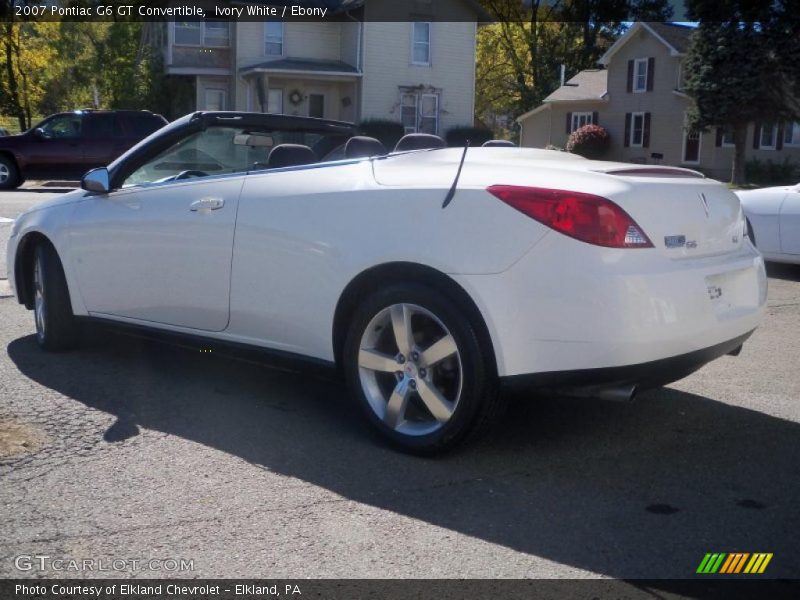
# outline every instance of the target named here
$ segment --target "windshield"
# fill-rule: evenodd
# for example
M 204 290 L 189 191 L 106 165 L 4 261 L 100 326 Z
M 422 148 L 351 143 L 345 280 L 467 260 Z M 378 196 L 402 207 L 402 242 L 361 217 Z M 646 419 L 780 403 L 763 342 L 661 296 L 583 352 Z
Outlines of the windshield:
M 326 135 L 314 132 L 272 130 L 267 128 L 211 126 L 203 130 L 192 133 L 138 167 L 123 182 L 123 187 L 142 185 L 167 181 L 185 174 L 194 178 L 244 172 L 267 168 L 268 155 L 274 147 L 283 144 L 301 144 L 311 148 L 319 160 L 324 158 L 335 148 L 341 145 L 347 136 L 341 135 Z

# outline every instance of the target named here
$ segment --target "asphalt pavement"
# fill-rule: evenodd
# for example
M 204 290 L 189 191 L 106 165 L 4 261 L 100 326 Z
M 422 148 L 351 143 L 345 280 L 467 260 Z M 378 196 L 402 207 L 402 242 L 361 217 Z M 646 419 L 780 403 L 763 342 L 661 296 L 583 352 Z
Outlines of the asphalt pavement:
M 667 388 L 644 393 L 629 405 L 590 399 L 516 396 L 500 433 L 485 443 L 436 459 L 413 458 L 386 449 L 369 433 L 340 384 L 207 353 L 101 331 L 76 352 L 46 356 L 36 348 L 32 315 L 8 297 L 0 300 L 0 577 L 83 576 L 518 578 L 558 577 L 691 578 L 706 552 L 774 552 L 765 577 L 800 576 L 800 467 L 797 459 L 800 442 L 800 268 L 772 266 L 767 317 L 738 357 L 725 357 Z M 70 559 L 183 559 L 192 563 L 191 571 L 124 569 L 108 572 L 18 570 L 15 562 L 20 555 Z M 0 216 L 9 217 L 45 194 L 0 193 Z M 10 225 L 0 223 L 0 237 Z

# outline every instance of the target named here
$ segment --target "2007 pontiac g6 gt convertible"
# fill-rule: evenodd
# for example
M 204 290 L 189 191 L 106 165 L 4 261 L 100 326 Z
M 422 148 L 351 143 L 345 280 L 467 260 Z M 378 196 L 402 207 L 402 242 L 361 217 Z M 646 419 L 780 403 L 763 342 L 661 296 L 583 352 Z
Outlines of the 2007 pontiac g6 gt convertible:
M 8 246 L 9 276 L 19 301 L 34 312 L 38 343 L 46 351 L 72 348 L 82 319 L 105 320 L 228 344 L 253 346 L 284 357 L 303 358 L 340 369 L 371 425 L 393 444 L 411 452 L 433 453 L 486 429 L 502 413 L 503 385 L 573 391 L 600 397 L 630 398 L 639 390 L 675 381 L 721 355 L 736 353 L 761 320 L 767 295 L 764 262 L 749 240 L 739 199 L 722 185 L 686 169 L 593 161 L 561 152 L 508 147 L 444 148 L 440 137 L 409 134 L 389 153 L 378 140 L 356 136 L 352 124 L 298 117 L 218 112 L 189 114 L 148 137 L 107 167 L 86 173 L 81 189 L 34 207 L 16 220 Z

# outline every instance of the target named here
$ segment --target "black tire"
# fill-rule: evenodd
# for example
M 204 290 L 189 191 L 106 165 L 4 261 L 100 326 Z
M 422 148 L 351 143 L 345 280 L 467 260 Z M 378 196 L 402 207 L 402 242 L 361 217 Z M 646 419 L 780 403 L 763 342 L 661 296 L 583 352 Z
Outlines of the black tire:
M 454 447 L 468 438 L 473 441 L 490 431 L 505 413 L 505 398 L 500 395 L 493 354 L 482 349 L 477 326 L 456 301 L 429 286 L 411 283 L 398 283 L 378 291 L 365 299 L 358 307 L 352 317 L 344 347 L 343 364 L 351 396 L 358 401 L 368 421 L 384 440 L 402 451 L 420 455 L 432 455 Z M 460 362 L 460 392 L 450 419 L 438 425 L 439 429 L 430 433 L 411 435 L 397 431 L 384 422 L 370 404 L 361 379 L 358 360 L 362 339 L 370 323 L 389 307 L 401 304 L 419 306 L 434 316 L 445 326 L 456 345 Z M 416 402 L 422 402 L 415 386 L 411 393 Z M 401 379 L 399 371 L 395 379 Z
M 0 190 L 12 189 L 16 189 L 23 181 L 20 176 L 19 170 L 14 160 L 6 155 L 0 155 Z
M 34 301 L 34 315 L 37 342 L 44 351 L 59 352 L 71 349 L 77 345 L 79 333 L 71 307 L 70 298 L 62 265 L 56 251 L 50 244 L 42 243 L 35 248 L 34 255 L 33 272 L 31 276 L 32 293 Z

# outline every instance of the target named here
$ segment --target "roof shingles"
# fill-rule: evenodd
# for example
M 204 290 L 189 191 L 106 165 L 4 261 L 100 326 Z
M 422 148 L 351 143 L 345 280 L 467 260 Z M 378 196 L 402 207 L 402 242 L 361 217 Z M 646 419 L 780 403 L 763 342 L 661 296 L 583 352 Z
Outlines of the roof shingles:
M 570 79 L 565 85 L 560 87 L 544 99 L 544 102 L 576 101 L 585 100 L 602 100 L 607 91 L 607 70 L 603 69 L 589 69 L 580 72 Z

